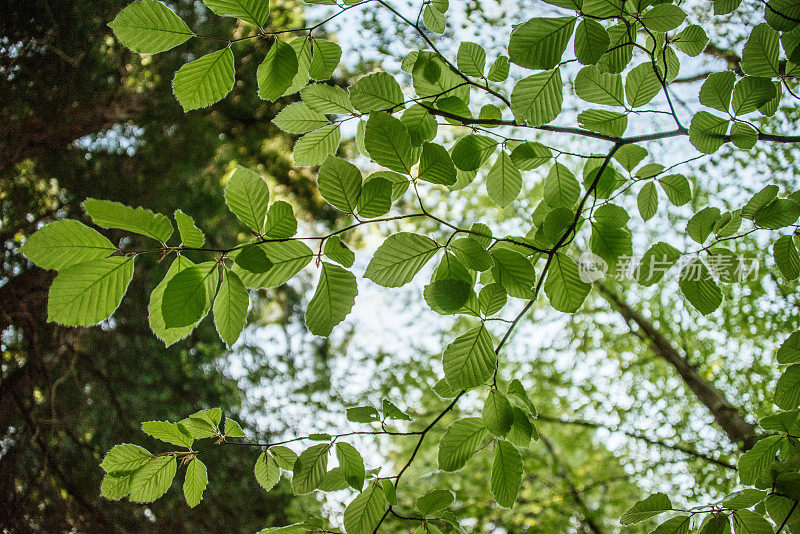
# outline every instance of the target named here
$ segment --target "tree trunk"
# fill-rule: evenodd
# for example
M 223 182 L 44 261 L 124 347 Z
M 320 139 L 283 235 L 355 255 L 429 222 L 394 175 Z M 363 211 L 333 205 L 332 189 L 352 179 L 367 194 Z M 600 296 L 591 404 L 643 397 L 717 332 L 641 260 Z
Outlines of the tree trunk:
M 632 308 L 615 293 L 605 286 L 596 282 L 595 286 L 600 293 L 623 318 L 628 323 L 635 323 L 641 332 L 649 341 L 649 347 L 658 356 L 672 365 L 689 388 L 713 416 L 718 424 L 733 443 L 738 445 L 743 450 L 749 450 L 759 440 L 755 429 L 727 399 L 724 393 L 702 377 L 688 361 L 650 321 L 637 311 Z

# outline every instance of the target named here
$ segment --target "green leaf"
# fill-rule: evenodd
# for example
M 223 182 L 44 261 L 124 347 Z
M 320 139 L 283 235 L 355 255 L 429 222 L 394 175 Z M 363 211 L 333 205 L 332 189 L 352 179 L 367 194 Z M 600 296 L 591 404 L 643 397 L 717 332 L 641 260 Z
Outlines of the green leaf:
M 122 475 L 132 473 L 149 461 L 152 455 L 149 451 L 139 446 L 131 444 L 120 444 L 114 446 L 106 455 L 100 465 L 103 470 L 112 475 Z
M 417 104 L 415 104 L 407 109 L 402 115 L 401 120 L 408 130 L 413 147 L 421 146 L 423 142 L 432 141 L 436 135 L 438 126 L 436 120 L 433 115 L 428 112 L 428 110 Z
M 332 236 L 326 240 L 324 247 L 324 254 L 330 259 L 348 268 L 353 265 L 355 258 L 354 254 L 341 240 L 340 236 Z
M 168 50 L 185 42 L 193 36 L 192 30 L 171 10 L 159 1 L 153 0 L 137 0 L 124 8 L 109 25 L 121 43 L 135 52 L 146 54 L 154 54 Z
M 632 144 L 628 144 L 619 148 L 612 157 L 621 164 L 626 171 L 632 172 L 635 167 L 646 157 L 648 152 L 645 148 Z
M 257 288 L 263 288 L 276 287 L 288 281 L 311 261 L 314 254 L 304 243 L 296 240 L 282 242 L 271 242 L 258 245 L 265 253 L 272 265 L 264 274 L 251 273 L 236 265 L 233 268 L 246 287 Z
M 301 90 L 301 94 L 303 101 L 311 110 L 322 113 L 331 114 L 349 114 L 353 112 L 353 108 L 351 104 L 349 95 L 340 86 L 332 86 L 321 83 L 317 83 L 308 85 Z
M 672 510 L 672 504 L 668 496 L 663 493 L 657 493 L 639 501 L 635 504 L 621 516 L 620 521 L 621 525 L 627 525 L 639 523 L 650 519 L 666 511 Z
M 390 235 L 378 249 L 369 264 L 365 272 L 365 277 L 384 287 L 399 287 L 411 281 L 420 270 L 434 255 L 440 247 L 436 242 L 424 236 L 406 232 Z
M 522 171 L 526 171 L 534 169 L 548 162 L 552 159 L 552 151 L 547 147 L 539 143 L 533 142 L 523 142 L 514 148 L 511 153 L 512 162 Z
M 221 409 L 217 407 L 211 409 L 199 411 L 178 422 L 194 439 L 202 439 L 219 435 L 219 426 L 222 415 Z
M 255 25 L 261 28 L 265 25 L 269 17 L 270 10 L 268 1 L 262 0 L 203 0 L 203 3 L 217 15 L 235 17 Z
M 489 197 L 498 205 L 503 208 L 507 206 L 517 198 L 522 188 L 522 174 L 513 163 L 509 155 L 503 150 L 501 150 L 495 162 L 486 175 L 486 187 Z
M 365 476 L 365 469 L 363 459 L 361 455 L 352 445 L 339 441 L 336 445 L 336 455 L 343 475 L 348 484 L 357 491 L 361 491 L 363 487 Z
M 501 284 L 508 294 L 513 297 L 526 299 L 532 297 L 532 288 L 535 282 L 535 273 L 530 261 L 523 255 L 518 252 L 504 248 L 496 248 L 492 249 L 491 254 L 495 264 L 491 271 L 493 277 L 495 281 Z
M 288 238 L 294 236 L 297 230 L 297 221 L 294 215 L 292 206 L 287 202 L 279 200 L 274 202 L 270 207 L 267 213 L 266 222 L 264 228 L 264 235 L 275 238 Z
M 362 178 L 361 173 L 357 167 L 346 160 L 333 156 L 328 156 L 320 167 L 318 175 L 318 190 L 325 200 L 338 209 L 348 213 L 355 213 L 362 190 Z
M 89 198 L 83 204 L 85 212 L 91 217 L 93 222 L 98 226 L 106 228 L 114 228 L 134 232 L 165 243 L 172 234 L 173 230 L 171 222 L 165 215 L 142 208 L 132 208 L 116 202 Z
M 361 113 L 369 113 L 373 111 L 390 110 L 402 106 L 405 100 L 400 85 L 393 76 L 385 72 L 376 72 L 358 79 L 350 88 L 350 98 L 353 106 Z
M 348 421 L 367 424 L 370 423 L 380 421 L 380 414 L 373 406 L 364 406 L 362 407 L 354 407 L 346 409 L 346 414 Z
M 48 310 L 48 320 L 70 326 L 86 326 L 95 324 L 110 317 L 118 307 L 132 278 L 134 269 L 134 257 L 113 256 L 108 258 L 92 260 L 71 265 L 62 269 L 53 281 L 49 289 Z
M 166 284 L 161 300 L 161 311 L 165 328 L 169 329 L 188 326 L 194 324 L 204 317 L 213 301 L 216 290 L 218 273 L 216 262 L 208 262 L 204 264 L 190 266 L 175 273 Z
M 196 326 L 198 321 L 192 324 L 182 327 L 167 328 L 165 324 L 162 312 L 162 307 L 163 295 L 167 285 L 172 278 L 179 272 L 194 265 L 191 261 L 182 256 L 178 256 L 173 262 L 167 272 L 164 278 L 156 287 L 151 294 L 150 301 L 148 306 L 150 327 L 159 339 L 169 346 L 187 336 Z M 211 276 L 206 279 L 206 291 L 210 296 L 217 283 L 216 276 Z M 209 298 L 206 309 L 210 308 L 211 303 Z
M 689 129 L 690 141 L 699 151 L 708 154 L 714 153 L 724 144 L 728 126 L 728 120 L 713 115 L 704 111 L 699 111 L 693 118 Z
M 317 38 L 312 41 L 313 50 L 312 59 L 309 68 L 310 77 L 315 80 L 325 80 L 331 78 L 341 58 L 342 53 L 342 49 L 337 43 L 322 39 Z
M 735 74 L 731 71 L 724 71 L 710 74 L 702 86 L 699 95 L 700 102 L 705 105 L 726 113 L 727 113 L 730 106 L 731 98 L 736 78 Z
M 800 406 L 800 365 L 795 364 L 788 367 L 784 373 L 779 378 L 776 384 L 773 402 L 782 409 L 787 410 L 791 410 Z
M 450 156 L 445 148 L 438 144 L 423 141 L 418 174 L 420 180 L 427 181 L 434 184 L 453 185 L 456 181 L 456 177 L 457 171 Z
M 289 88 L 284 92 L 283 96 L 295 93 L 307 85 L 310 75 L 309 70 L 312 59 L 311 44 L 310 40 L 305 37 L 299 37 L 289 42 L 295 53 L 298 64 L 297 74 L 295 75 Z
M 758 139 L 758 132 L 750 125 L 740 122 L 735 122 L 731 128 L 731 140 L 734 145 L 743 150 L 748 150 L 754 147 Z
M 436 312 L 444 315 L 458 312 L 467 302 L 469 298 L 473 293 L 471 284 L 461 280 L 447 279 L 433 280 L 429 285 L 425 286 L 423 294 L 426 302 Z
M 754 27 L 744 47 L 742 54 L 741 68 L 748 76 L 769 77 L 780 76 L 779 59 L 779 33 L 766 24 L 762 23 Z
M 299 64 L 297 56 L 293 47 L 287 43 L 277 39 L 269 49 L 262 63 L 258 66 L 256 74 L 259 97 L 264 100 L 274 101 L 281 97 L 292 84 L 295 77 L 298 73 Z
M 607 29 L 610 38 L 609 51 L 601 57 L 597 64 L 604 72 L 617 73 L 622 72 L 631 61 L 633 53 L 633 47 L 632 43 L 636 41 L 636 32 L 638 28 L 638 24 L 629 24 L 618 24 Z M 614 16 L 618 16 L 620 11 L 617 7 L 617 12 Z
M 241 280 L 235 272 L 226 269 L 217 295 L 213 306 L 215 327 L 223 340 L 229 348 L 236 342 L 246 322 L 249 300 L 249 293 Z
M 468 417 L 453 422 L 440 440 L 438 454 L 438 465 L 441 470 L 453 472 L 461 469 L 474 454 L 483 441 L 489 434 L 480 418 L 474 417 Z
M 537 412 L 526 391 L 519 379 L 513 379 L 508 386 L 508 395 L 518 400 L 529 411 L 531 415 L 536 416 Z
M 446 19 L 443 13 L 440 12 L 431 5 L 426 5 L 423 14 L 422 18 L 426 28 L 435 33 L 443 33 L 446 28 Z
M 250 273 L 258 274 L 265 273 L 274 266 L 263 250 L 257 243 L 245 246 L 238 250 L 234 260 L 235 264 L 242 269 Z
M 132 477 L 129 500 L 133 502 L 145 503 L 154 501 L 163 495 L 168 490 L 177 471 L 177 465 L 176 458 L 171 456 L 160 456 L 152 458 L 135 472 Z
M 640 21 L 644 24 L 646 28 L 659 32 L 667 32 L 676 28 L 682 24 L 686 17 L 686 13 L 679 7 L 673 4 L 658 4 L 648 10 L 640 16 Z
M 680 252 L 676 249 L 667 243 L 660 242 L 655 244 L 646 251 L 636 269 L 635 274 L 638 281 L 641 285 L 649 286 L 659 282 L 668 270 L 676 263 L 680 256 Z
M 748 486 L 753 485 L 763 472 L 771 466 L 780 447 L 783 437 L 778 435 L 772 435 L 759 441 L 749 450 L 743 453 L 739 459 L 738 466 L 740 482 L 744 485 Z
M 357 209 L 359 216 L 366 219 L 378 217 L 386 214 L 391 209 L 393 185 L 388 179 L 380 177 L 370 177 L 372 178 L 364 182 L 361 194 L 358 199 L 358 205 Z
M 616 137 L 621 137 L 627 128 L 628 120 L 626 114 L 605 110 L 597 110 L 592 109 L 581 112 L 578 116 L 578 120 L 581 127 L 588 130 Z
M 489 431 L 496 436 L 502 437 L 506 435 L 511 428 L 514 419 L 512 407 L 510 403 L 505 396 L 496 389 L 491 389 L 483 407 L 482 417 L 484 424 Z
M 297 495 L 308 493 L 317 488 L 321 483 L 327 471 L 328 455 L 331 445 L 327 443 L 315 445 L 310 447 L 301 453 L 293 467 L 293 474 L 292 483 L 294 491 Z
M 755 194 L 751 198 L 743 208 L 741 214 L 743 218 L 752 220 L 760 209 L 770 204 L 777 196 L 779 189 L 777 185 L 771 184 L 765 187 Z
M 698 25 L 694 24 L 688 26 L 675 37 L 674 44 L 677 49 L 693 57 L 697 56 L 702 53 L 708 43 L 709 39 L 704 29 Z
M 552 69 L 560 62 L 574 29 L 576 17 L 560 17 L 558 18 L 533 18 L 515 28 L 511 33 L 508 50 L 510 60 L 520 66 L 532 69 Z
M 239 423 L 229 417 L 226 417 L 225 422 L 224 434 L 226 438 L 246 437 Z
M 463 389 L 468 389 L 479 386 L 486 382 L 493 374 L 498 356 L 494 352 L 491 335 L 483 324 L 466 332 L 455 339 L 443 352 L 442 360 L 446 379 L 451 386 Z
M 101 483 L 100 495 L 106 499 L 115 500 L 119 500 L 125 497 L 130 493 L 132 478 L 130 474 L 117 476 L 105 474 Z
M 575 78 L 574 85 L 575 91 L 578 97 L 588 102 L 604 105 L 615 106 L 625 106 L 624 92 L 622 82 L 622 77 L 618 74 L 610 74 L 601 72 L 599 68 L 595 66 L 587 66 L 580 70 Z
M 234 65 L 234 57 L 231 48 L 225 48 L 205 55 L 194 61 L 185 64 L 176 72 L 172 82 L 174 94 L 185 111 L 206 107 L 224 98 L 233 89 L 235 76 Z
M 354 304 L 358 291 L 355 276 L 348 271 L 337 265 L 323 261 L 318 285 L 315 293 L 308 305 L 305 317 L 306 325 L 311 333 L 321 336 L 328 336 L 334 327 L 340 323 L 350 312 Z
M 478 271 L 484 271 L 491 268 L 494 264 L 491 256 L 476 239 L 469 237 L 457 239 L 451 242 L 451 247 L 457 258 L 469 268 Z
M 281 469 L 292 470 L 297 458 L 296 453 L 287 447 L 283 446 L 274 446 L 269 448 L 269 453 L 276 463 Z
M 511 508 L 517 496 L 521 482 L 522 472 L 522 458 L 517 448 L 512 444 L 505 440 L 498 440 L 494 461 L 492 466 L 491 483 L 491 491 L 497 503 L 504 507 Z
M 560 114 L 563 102 L 562 84 L 560 68 L 536 74 L 520 80 L 514 87 L 511 96 L 511 109 L 517 121 L 532 126 L 538 126 L 551 122 Z
M 436 489 L 417 499 L 415 504 L 418 511 L 425 517 L 445 509 L 453 503 L 455 498 L 452 492 L 448 490 Z
M 588 18 L 584 18 L 577 27 L 575 34 L 574 47 L 575 55 L 579 62 L 585 65 L 592 65 L 596 63 L 608 48 L 610 41 L 608 34 L 603 26 L 596 21 Z
M 732 495 L 726 497 L 722 504 L 726 507 L 735 510 L 750 508 L 754 506 L 765 499 L 768 493 L 764 490 L 750 489 L 748 488 L 737 492 Z
M 349 534 L 371 534 L 375 529 L 383 516 L 386 506 L 386 500 L 383 488 L 377 483 L 371 484 L 349 504 L 345 510 L 343 520 L 345 531 Z
M 172 423 L 168 421 L 149 421 L 141 423 L 142 431 L 158 440 L 162 441 L 182 447 L 191 448 L 194 440 L 181 426 L 176 423 Z
M 460 71 L 466 75 L 481 78 L 484 73 L 486 57 L 486 53 L 482 46 L 477 43 L 466 41 L 460 43 L 457 55 L 457 64 Z
M 787 338 L 779 348 L 777 352 L 777 357 L 778 363 L 783 364 L 800 363 L 800 332 L 794 332 Z
M 258 483 L 265 491 L 269 491 L 277 484 L 280 479 L 280 470 L 278 465 L 272 455 L 262 452 L 257 459 L 254 468 L 254 474 Z
M 740 4 L 741 4 L 742 0 L 714 0 L 714 15 L 722 15 L 730 13 L 737 9 Z
M 263 233 L 270 195 L 267 183 L 258 173 L 238 165 L 229 178 L 225 190 L 225 200 L 229 209 L 240 221 L 259 234 Z
M 203 494 L 208 482 L 207 469 L 204 463 L 195 457 L 188 465 L 186 470 L 183 488 L 185 499 L 189 507 L 192 508 L 199 504 L 202 499 Z
M 401 410 L 394 404 L 390 401 L 386 399 L 382 399 L 382 410 L 383 414 L 386 419 L 393 419 L 411 421 L 412 419 L 410 416 Z
M 758 226 L 773 229 L 777 229 L 789 226 L 795 223 L 800 215 L 800 205 L 789 199 L 777 199 L 757 210 L 753 218 L 753 222 Z
M 641 189 L 637 197 L 637 204 L 641 216 L 645 221 L 650 219 L 656 214 L 658 207 L 658 193 L 656 188 L 654 182 L 650 181 L 645 184 Z
M 662 85 L 657 75 L 651 62 L 645 62 L 633 68 L 628 74 L 626 78 L 625 89 L 627 99 L 630 106 L 634 108 L 643 106 L 649 103 L 662 89 Z
M 20 250 L 31 262 L 45 269 L 61 269 L 84 262 L 104 258 L 116 251 L 116 247 L 105 237 L 93 229 L 77 221 L 71 220 L 59 220 L 51 223 L 41 228 L 28 238 Z
M 513 422 L 507 437 L 508 440 L 519 447 L 528 447 L 534 432 L 534 428 L 529 418 L 523 410 L 515 406 L 512 406 L 513 418 Z
M 544 286 L 545 293 L 554 309 L 567 313 L 573 313 L 579 309 L 591 289 L 591 285 L 584 282 L 580 279 L 578 266 L 572 258 L 562 253 L 556 253 L 553 257 Z
M 179 209 L 175 211 L 174 216 L 177 223 L 183 246 L 191 248 L 199 248 L 203 246 L 205 242 L 205 237 L 202 231 L 196 227 L 195 223 L 192 217 L 184 213 Z
M 312 109 L 303 102 L 296 102 L 284 107 L 272 121 L 277 127 L 286 132 L 296 134 L 303 134 L 329 124 L 328 119 L 320 112 Z
M 733 527 L 735 534 L 773 534 L 773 526 L 764 516 L 748 510 L 738 510 L 731 515 Z
M 366 148 L 371 158 L 379 164 L 391 170 L 405 174 L 409 174 L 413 163 L 411 141 L 408 131 L 402 121 L 384 112 L 372 112 L 366 126 L 365 142 Z
M 722 303 L 722 295 L 719 288 L 713 279 L 706 265 L 698 258 L 688 263 L 681 271 L 679 285 L 684 297 L 699 311 L 704 315 L 711 313 L 717 309 Z
M 774 84 L 771 80 L 766 78 L 744 77 L 736 83 L 732 97 L 732 108 L 735 115 L 743 115 L 755 111 L 774 98 L 776 94 L 776 89 Z
M 686 228 L 686 233 L 699 244 L 703 244 L 712 231 L 720 217 L 720 209 L 712 207 L 706 207 L 696 213 L 688 222 Z
M 787 235 L 783 235 L 776 240 L 773 246 L 773 251 L 775 262 L 785 280 L 796 280 L 800 274 L 800 254 L 797 249 L 791 236 Z
M 691 201 L 692 197 L 691 187 L 689 181 L 684 175 L 677 174 L 662 176 L 658 178 L 659 183 L 672 204 L 678 206 L 683 205 Z
M 507 301 L 507 293 L 501 284 L 497 283 L 492 283 L 483 287 L 480 292 L 479 299 L 480 308 L 483 313 L 488 316 L 498 312 L 504 307 Z
M 327 156 L 335 153 L 339 146 L 341 135 L 339 125 L 330 124 L 311 131 L 298 140 L 295 145 L 293 152 L 294 164 L 297 166 L 312 166 L 321 164 Z
M 494 82 L 504 82 L 508 77 L 510 66 L 509 58 L 505 56 L 499 56 L 491 66 L 487 75 L 487 79 Z
M 691 516 L 679 515 L 666 520 L 650 533 L 653 534 L 689 534 L 689 530 L 691 526 Z
M 479 169 L 482 164 L 493 154 L 498 144 L 494 139 L 480 135 L 470 134 L 461 138 L 454 146 L 452 150 L 452 158 L 453 162 L 458 169 L 465 171 L 471 171 Z
M 610 227 L 620 228 L 625 227 L 630 219 L 630 217 L 624 209 L 614 204 L 605 204 L 595 209 L 593 216 L 595 221 L 600 224 Z

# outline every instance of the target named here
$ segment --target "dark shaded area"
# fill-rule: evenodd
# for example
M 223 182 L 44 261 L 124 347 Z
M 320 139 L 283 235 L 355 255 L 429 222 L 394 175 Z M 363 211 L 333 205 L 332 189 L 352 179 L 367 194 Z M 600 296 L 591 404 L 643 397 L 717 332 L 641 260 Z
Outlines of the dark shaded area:
M 208 318 L 187 339 L 167 349 L 150 331 L 147 316 L 149 294 L 169 265 L 151 256 L 137 259 L 137 273 L 119 310 L 107 325 L 78 329 L 46 323 L 47 289 L 54 274 L 31 266 L 18 252 L 19 245 L 40 225 L 65 216 L 85 220 L 79 204 L 87 197 L 109 199 L 170 214 L 178 207 L 197 219 L 212 239 L 232 243 L 242 230 L 226 212 L 220 181 L 233 160 L 272 176 L 283 195 L 295 201 L 298 217 L 332 218 L 314 198 L 310 175 L 291 169 L 291 141 L 269 122 L 279 107 L 256 98 L 254 71 L 266 52 L 266 42 L 254 40 L 236 45 L 237 83 L 232 95 L 214 108 L 184 114 L 171 92 L 172 72 L 186 61 L 221 47 L 220 41 L 195 39 L 172 51 L 149 59 L 124 51 L 105 26 L 128 1 L 7 1 L 0 5 L 0 236 L 3 247 L 0 281 L 0 349 L 0 527 L 11 532 L 226 532 L 253 531 L 272 524 L 286 524 L 289 492 L 258 490 L 252 478 L 252 461 L 232 448 L 221 451 L 208 461 L 210 482 L 202 503 L 192 511 L 183 503 L 179 476 L 166 496 L 150 506 L 108 501 L 98 497 L 102 471 L 97 467 L 106 451 L 116 443 L 134 441 L 158 451 L 160 446 L 139 431 L 141 419 L 180 419 L 196 410 L 219 406 L 235 419 L 245 393 L 224 372 L 226 352 Z M 188 0 L 169 4 L 198 33 L 226 37 L 252 30 L 232 19 L 206 18 L 196 3 Z M 300 17 L 296 9 L 273 5 L 273 24 L 286 26 Z

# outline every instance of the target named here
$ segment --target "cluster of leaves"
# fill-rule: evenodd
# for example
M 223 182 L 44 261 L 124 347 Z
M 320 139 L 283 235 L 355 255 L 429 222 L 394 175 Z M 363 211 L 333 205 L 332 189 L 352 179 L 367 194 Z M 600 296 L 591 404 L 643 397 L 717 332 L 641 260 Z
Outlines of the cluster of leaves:
M 796 138 L 762 132 L 741 116 L 751 113 L 773 114 L 797 69 L 797 23 L 771 16 L 753 29 L 742 56 L 743 77 L 729 71 L 710 75 L 700 91 L 699 102 L 729 115 L 725 119 L 700 110 L 685 129 L 673 107 L 669 87 L 681 68 L 678 53 L 700 55 L 709 39 L 699 25 L 685 25 L 686 12 L 670 2 L 599 0 L 547 0 L 571 16 L 530 19 L 512 30 L 507 56 L 498 56 L 487 70 L 486 52 L 478 43 L 460 42 L 454 62 L 438 51 L 428 35 L 446 29 L 447 0 L 425 2 L 420 12 L 425 29 L 382 0 L 374 0 L 423 36 L 429 49 L 412 51 L 402 62 L 416 96 L 408 99 L 395 76 L 377 71 L 358 79 L 348 90 L 325 83 L 339 66 L 341 47 L 311 35 L 318 26 L 267 33 L 269 9 L 265 0 L 203 1 L 215 14 L 236 17 L 258 28 L 253 37 L 273 41 L 257 73 L 260 98 L 271 100 L 299 92 L 301 100 L 287 105 L 273 121 L 280 129 L 299 136 L 292 155 L 297 166 L 318 166 L 318 191 L 329 204 L 356 219 L 353 224 L 323 236 L 296 237 L 298 226 L 289 203 L 270 200 L 269 186 L 258 173 L 239 166 L 230 176 L 224 193 L 229 209 L 255 237 L 229 248 L 206 247 L 204 234 L 189 216 L 175 212 L 181 244 L 168 245 L 174 227 L 167 216 L 102 200 L 87 199 L 84 210 L 97 226 L 137 232 L 158 242 L 152 250 L 126 250 L 78 221 L 57 221 L 36 232 L 22 249 L 40 267 L 60 270 L 50 290 L 49 319 L 67 325 L 91 325 L 110 317 L 122 300 L 138 254 L 177 255 L 165 277 L 150 296 L 150 325 L 167 345 L 184 338 L 213 307 L 216 328 L 229 346 L 237 340 L 246 321 L 250 289 L 273 287 L 289 281 L 316 257 L 320 272 L 317 288 L 306 309 L 306 325 L 312 333 L 326 337 L 350 313 L 358 292 L 353 253 L 345 241 L 348 232 L 364 225 L 413 218 L 432 220 L 450 235 L 445 242 L 414 232 L 393 233 L 378 247 L 363 276 L 388 289 L 408 284 L 438 253 L 441 257 L 422 296 L 435 313 L 468 317 L 476 325 L 455 338 L 442 352 L 443 377 L 435 391 L 451 403 L 421 430 L 390 430 L 384 420 L 408 417 L 387 400 L 380 411 L 366 406 L 348 411 L 350 421 L 382 426 L 362 433 L 407 436 L 421 441 L 470 389 L 487 388 L 482 417 L 466 417 L 451 424 L 439 443 L 439 468 L 459 471 L 473 455 L 493 442 L 492 493 L 500 506 L 512 507 L 522 479 L 521 449 L 536 437 L 535 410 L 519 379 L 505 383 L 498 375 L 498 356 L 517 323 L 544 291 L 555 311 L 577 312 L 592 289 L 571 253 L 580 252 L 581 229 L 589 223 L 588 248 L 612 267 L 632 252 L 629 214 L 612 200 L 641 183 L 636 202 L 643 221 L 655 216 L 660 201 L 656 181 L 672 205 L 681 206 L 693 199 L 689 179 L 656 162 L 645 163 L 648 141 L 685 136 L 701 153 L 713 153 L 728 141 L 745 150 L 760 140 L 792 143 Z M 255 464 L 256 480 L 267 490 L 277 484 L 282 470 L 290 471 L 296 493 L 354 488 L 359 494 L 346 508 L 343 523 L 348 534 L 376 531 L 388 515 L 420 523 L 422 531 L 437 531 L 436 521 L 460 530 L 459 522 L 442 511 L 454 500 L 450 491 L 438 490 L 416 502 L 417 517 L 400 516 L 395 491 L 414 454 L 395 476 L 380 476 L 380 469 L 366 471 L 361 454 L 338 435 L 318 434 L 299 439 L 319 442 L 297 456 L 281 444 L 251 444 L 265 449 Z M 683 254 L 691 255 L 679 285 L 688 302 L 705 315 L 723 303 L 718 283 L 736 281 L 736 271 L 709 267 L 736 263 L 709 260 L 734 255 L 718 243 L 736 239 L 744 218 L 753 222 L 751 231 L 795 228 L 800 211 L 796 192 L 780 197 L 778 187 L 770 185 L 734 212 L 706 206 L 689 219 L 685 232 L 703 248 L 683 253 L 667 243 L 655 243 L 643 257 L 672 267 Z M 221 447 L 240 430 L 219 432 L 220 413 L 202 412 L 177 423 L 145 423 L 146 433 L 189 450 L 155 455 L 129 444 L 113 449 L 102 465 L 108 474 L 103 495 L 140 501 L 155 500 L 169 487 L 179 457 L 188 463 L 185 490 L 190 506 L 200 500 L 206 472 L 191 448 L 193 439 L 215 438 Z M 421 188 L 461 189 L 474 181 L 483 167 L 487 196 L 502 209 L 521 196 L 525 173 L 549 164 L 542 186 L 542 198 L 530 215 L 533 227 L 524 235 L 497 236 L 481 221 L 462 228 L 426 210 Z M 120 13 L 110 25 L 123 44 L 140 53 L 158 53 L 198 36 L 157 0 L 137 0 Z M 233 39 L 226 47 L 182 66 L 172 84 L 185 110 L 207 106 L 223 98 L 234 84 Z M 573 135 L 612 143 L 606 154 L 587 156 L 579 169 L 558 160 L 562 152 L 537 142 L 512 139 L 489 129 L 500 126 Z M 564 56 L 572 39 L 575 58 L 583 66 L 572 80 L 576 95 L 584 102 L 625 110 L 587 109 L 578 114 L 579 128 L 550 125 L 562 112 Z M 661 94 L 676 129 L 625 137 L 629 117 Z M 356 142 L 359 152 L 383 168 L 364 177 L 358 167 L 336 155 L 341 139 L 340 123 L 358 119 Z M 781 444 L 792 445 L 791 431 L 765 440 L 741 459 L 764 467 L 750 479 L 740 464 L 744 484 L 761 480 Z M 781 235 L 774 243 L 775 261 L 788 280 L 800 275 L 800 257 L 793 235 Z M 511 297 L 528 302 L 497 343 L 488 324 Z M 787 410 L 800 404 L 796 365 L 789 368 L 779 383 L 776 403 Z M 673 507 L 659 495 L 633 509 L 622 522 L 647 519 Z M 448 148 L 436 141 L 440 121 L 472 128 Z M 720 524 L 730 509 L 733 524 L 750 521 L 744 506 L 723 503 L 711 524 Z M 421 211 L 390 216 L 392 205 L 412 188 Z M 537 72 L 515 81 L 509 97 L 503 93 L 511 64 Z M 666 269 L 641 269 L 635 275 L 643 286 L 659 283 Z M 473 90 L 496 100 L 474 114 L 469 104 Z M 669 520 L 669 525 L 687 529 L 694 513 Z M 213 254 L 211 261 L 192 263 L 184 253 Z M 328 455 L 334 447 L 340 467 L 327 471 Z M 294 31 L 305 35 L 288 42 L 279 37 Z M 293 529 L 323 529 L 317 520 Z M 770 1 L 766 13 L 783 8 L 783 2 Z M 333 16 L 360 4 L 346 1 Z M 717 11 L 736 7 L 717 1 Z M 303 241 L 318 241 L 316 253 Z M 787 57 L 781 62 L 779 40 Z M 635 57 L 644 61 L 629 68 Z
M 785 527 L 793 533 L 800 527 L 800 512 L 795 513 L 800 499 L 800 441 L 800 409 L 800 389 L 797 384 L 800 373 L 800 332 L 793 332 L 777 350 L 777 359 L 780 364 L 788 366 L 775 386 L 773 403 L 784 411 L 762 418 L 759 423 L 766 436 L 741 455 L 738 464 L 739 481 L 745 488 L 724 497 L 720 501 L 686 510 L 674 507 L 668 496 L 662 493 L 654 494 L 638 502 L 621 517 L 622 525 L 642 522 L 669 511 L 678 512 L 656 528 L 655 533 L 689 533 L 696 526 L 702 534 L 731 532 L 738 533 L 774 533 L 774 527 L 767 519 L 779 526 L 779 531 Z

